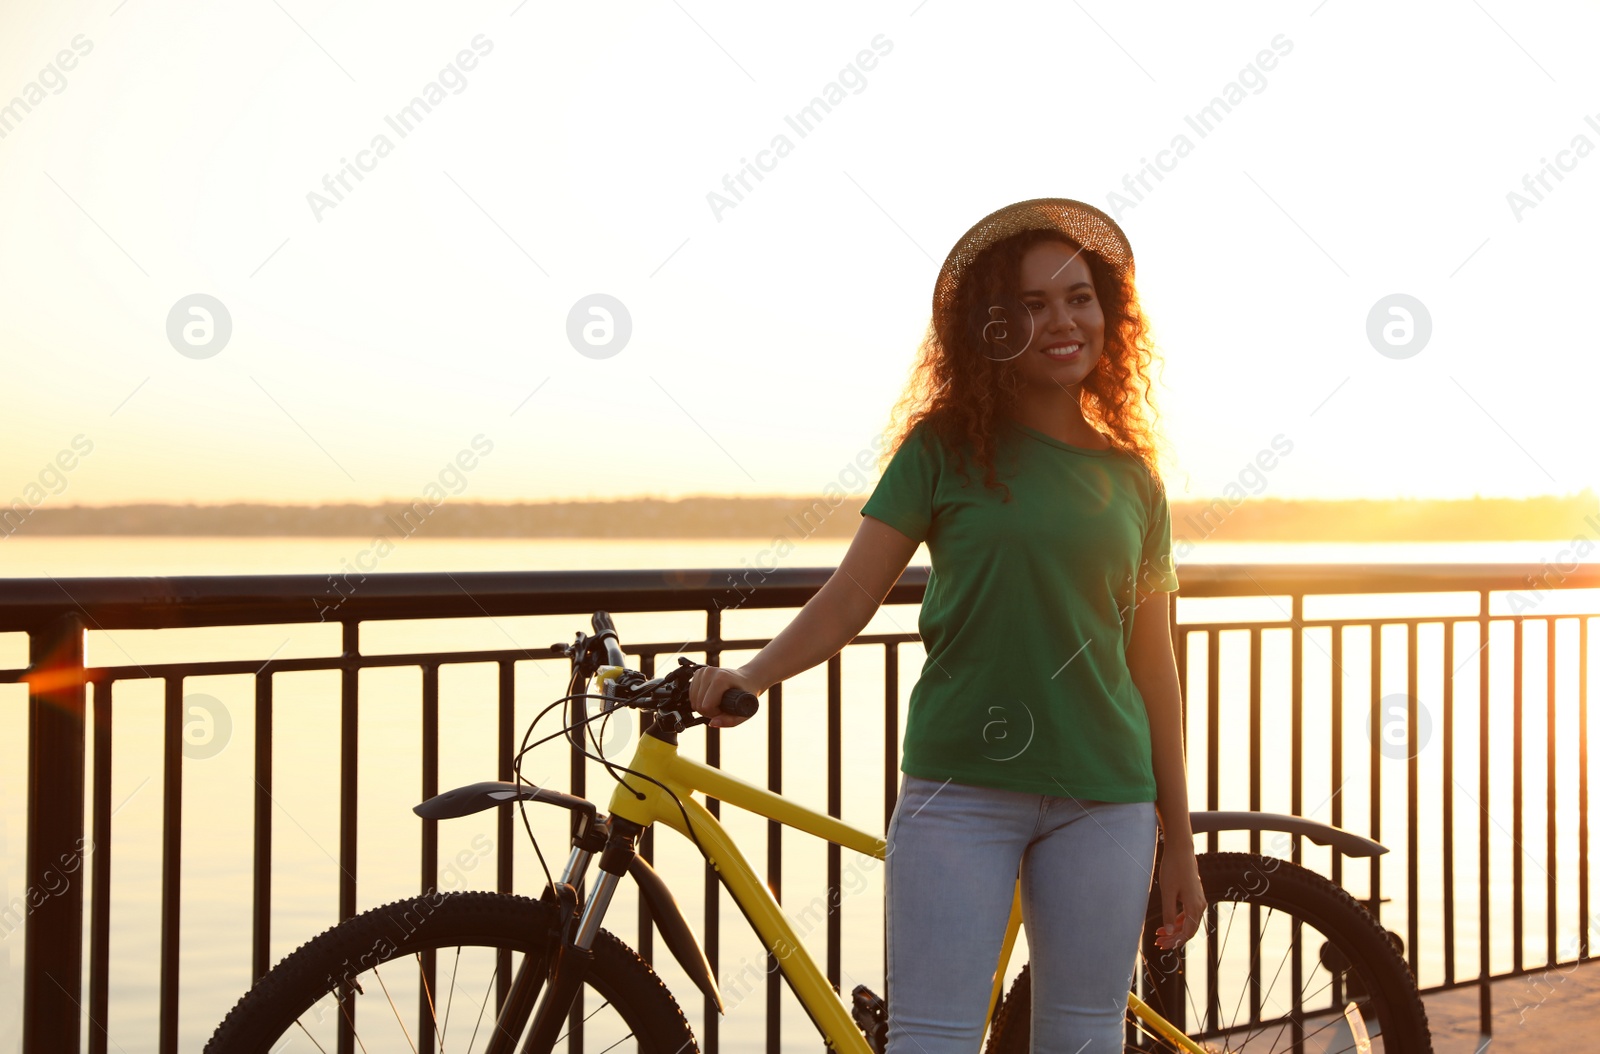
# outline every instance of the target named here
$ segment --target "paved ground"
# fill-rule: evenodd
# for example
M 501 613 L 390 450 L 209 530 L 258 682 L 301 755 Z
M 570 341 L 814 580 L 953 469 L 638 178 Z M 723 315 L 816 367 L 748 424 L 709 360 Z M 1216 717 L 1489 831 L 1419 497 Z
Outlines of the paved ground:
M 1593 961 L 1495 982 L 1492 987 L 1493 1034 L 1487 1050 L 1496 1054 L 1568 1054 L 1600 1050 L 1600 962 Z M 1424 997 L 1436 1054 L 1474 1054 L 1480 1047 L 1478 992 L 1477 987 Z

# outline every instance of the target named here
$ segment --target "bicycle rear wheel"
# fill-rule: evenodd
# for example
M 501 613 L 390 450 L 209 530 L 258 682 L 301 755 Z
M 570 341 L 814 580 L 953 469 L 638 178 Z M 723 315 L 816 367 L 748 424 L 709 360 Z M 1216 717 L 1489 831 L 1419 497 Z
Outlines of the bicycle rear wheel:
M 1360 1031 L 1366 1031 L 1374 1054 L 1429 1054 L 1431 1047 L 1426 1015 L 1409 968 L 1379 923 L 1345 891 L 1319 875 L 1285 860 L 1248 853 L 1199 854 L 1201 879 L 1210 905 L 1205 926 L 1181 950 L 1157 951 L 1153 943 L 1153 931 L 1162 924 L 1160 899 L 1153 891 L 1146 920 L 1139 994 L 1153 1009 L 1207 1051 L 1270 1054 L 1358 1054 Z M 1028 1054 L 1031 1025 L 1031 969 L 1025 965 L 1000 1007 L 985 1054 Z M 1157 1035 L 1130 1010 L 1125 1034 L 1127 1051 L 1179 1051 L 1179 1045 Z
M 502 996 L 524 956 L 545 951 L 554 906 L 523 897 L 480 891 L 419 897 L 374 908 L 324 932 L 283 960 L 248 992 L 221 1023 L 205 1049 L 206 1054 L 264 1054 L 281 1049 L 366 1052 L 481 1049 L 487 1043 Z M 608 931 L 601 930 L 592 948 L 594 955 L 578 1004 L 583 1051 L 638 1051 L 642 1054 L 694 1054 L 699 1049 L 679 1006 L 646 962 Z

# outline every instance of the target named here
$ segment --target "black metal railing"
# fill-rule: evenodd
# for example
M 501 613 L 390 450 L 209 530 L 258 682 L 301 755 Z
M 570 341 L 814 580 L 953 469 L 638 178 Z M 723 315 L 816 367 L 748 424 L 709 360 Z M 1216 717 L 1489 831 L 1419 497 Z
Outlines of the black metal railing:
M 1265 634 L 1288 640 L 1289 812 L 1302 813 L 1309 793 L 1305 739 L 1328 736 L 1326 820 L 1380 840 L 1404 838 L 1405 892 L 1400 903 L 1384 908 L 1382 858 L 1363 862 L 1364 876 L 1347 876 L 1336 853 L 1326 864 L 1334 881 L 1364 877 L 1372 910 L 1404 915 L 1406 953 L 1426 992 L 1477 984 L 1482 1032 L 1490 1033 L 1490 981 L 1589 959 L 1588 776 L 1589 630 L 1600 604 L 1569 613 L 1491 613 L 1492 594 L 1600 588 L 1600 566 L 1580 566 L 1553 584 L 1538 566 L 1500 565 L 1210 565 L 1181 567 L 1182 598 L 1274 598 L 1279 618 L 1173 618 L 1189 740 L 1193 808 L 1263 808 Z M 208 675 L 249 675 L 255 691 L 253 781 L 252 890 L 250 976 L 267 971 L 272 905 L 274 686 L 277 675 L 310 670 L 339 671 L 339 918 L 356 913 L 360 672 L 379 667 L 412 667 L 421 671 L 421 796 L 439 790 L 440 667 L 492 663 L 496 669 L 496 754 L 499 779 L 512 778 L 516 664 L 556 658 L 553 649 L 521 648 L 362 654 L 360 626 L 397 620 L 640 612 L 705 612 L 704 639 L 673 644 L 625 640 L 626 649 L 650 673 L 658 655 L 693 654 L 717 664 L 723 652 L 758 648 L 765 638 L 724 639 L 725 608 L 798 608 L 829 578 L 831 568 L 767 570 L 735 592 L 717 585 L 747 572 L 715 570 L 372 575 L 332 606 L 325 576 L 277 576 L 10 580 L 0 595 L 0 631 L 28 633 L 28 667 L 0 671 L 0 682 L 29 685 L 24 1049 L 80 1050 L 80 1014 L 87 1009 L 89 1051 L 107 1051 L 112 889 L 112 715 L 117 684 L 138 681 L 163 683 L 159 1051 L 178 1049 L 184 681 Z M 340 653 L 332 656 L 85 666 L 87 631 L 316 623 L 332 610 L 342 631 Z M 1544 682 L 1544 811 L 1544 950 L 1534 966 L 1524 956 L 1524 636 L 1531 625 L 1542 629 Z M 1434 707 L 1419 702 L 1419 630 L 1443 634 L 1438 715 L 1442 936 L 1436 946 L 1421 939 L 1419 722 L 1431 721 Z M 1386 627 L 1405 628 L 1405 831 L 1383 826 L 1396 790 L 1385 784 L 1383 672 Z M 1506 778 L 1512 785 L 1511 965 L 1493 968 L 1491 900 L 1491 790 Z M 1451 615 L 1305 617 L 1306 598 L 1358 594 L 1456 593 L 1476 598 L 1475 610 Z M 899 647 L 919 640 L 905 633 L 861 635 L 849 647 L 883 650 L 883 819 L 887 825 L 898 786 Z M 1457 813 L 1475 812 L 1476 971 L 1457 971 Z M 841 655 L 826 663 L 826 808 L 841 815 L 844 725 Z M 1476 659 L 1476 796 L 1457 781 L 1455 673 Z M 1511 664 L 1512 771 L 1491 774 L 1491 661 Z M 1577 876 L 1570 889 L 1558 879 L 1558 761 L 1577 777 Z M 1247 735 L 1224 726 L 1225 641 L 1246 643 Z M 1308 729 L 1306 647 L 1326 652 L 1329 675 L 1326 726 Z M 768 694 L 767 786 L 782 792 L 783 685 Z M 1577 730 L 1564 761 L 1558 731 L 1558 674 L 1576 677 Z M 719 965 L 719 883 L 707 877 L 701 934 L 713 970 Z M 1364 698 L 1347 699 L 1347 644 L 1364 636 L 1370 684 Z M 495 887 L 513 889 L 512 816 L 501 809 Z M 433 888 L 439 873 L 437 829 L 422 823 L 420 888 Z M 929 569 L 912 566 L 885 599 L 890 604 L 919 604 Z M 841 913 L 829 912 L 825 973 L 840 986 Z M 765 871 L 781 898 L 782 828 L 769 821 Z M 778 975 L 767 970 L 767 1048 L 777 1050 L 780 1031 Z M 1346 758 L 1343 743 L 1357 714 L 1368 722 L 1366 759 Z M 1571 904 L 1578 934 L 1570 957 L 1558 950 L 1559 904 Z M 1343 790 L 1364 776 L 1368 815 L 1346 813 Z M 718 1050 L 718 1016 L 708 1002 L 700 1034 L 705 1050 Z M 839 846 L 827 848 L 829 898 L 837 897 L 841 878 Z M 1222 774 L 1248 771 L 1243 801 L 1223 794 Z M 1476 650 L 1457 660 L 1458 627 L 1476 627 Z M 574 751 L 570 790 L 583 795 L 585 765 Z M 651 958 L 650 929 L 642 906 L 636 946 Z M 721 763 L 719 732 L 707 729 L 706 760 Z M 1276 847 L 1300 862 L 1303 848 L 1297 836 Z M 9 933 L 18 923 L 15 902 L 0 906 Z M 1557 647 L 1561 626 L 1576 628 L 1576 645 Z M 93 856 L 87 901 L 78 874 Z M 1509 653 L 1490 639 L 1509 624 Z M 86 977 L 82 951 L 85 918 L 89 933 Z

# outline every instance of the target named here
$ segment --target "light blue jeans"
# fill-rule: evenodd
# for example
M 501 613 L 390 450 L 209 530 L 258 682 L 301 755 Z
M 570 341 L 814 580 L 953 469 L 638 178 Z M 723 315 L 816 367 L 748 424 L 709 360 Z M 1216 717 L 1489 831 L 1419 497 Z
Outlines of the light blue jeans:
M 1154 803 L 1103 802 L 994 789 L 905 775 L 887 834 L 886 903 L 888 1054 L 978 1054 L 994 974 L 1020 866 L 1023 916 L 1032 968 L 1032 1054 L 1119 1054 L 1123 1050 L 1124 1016 L 1151 884 L 1158 820 Z

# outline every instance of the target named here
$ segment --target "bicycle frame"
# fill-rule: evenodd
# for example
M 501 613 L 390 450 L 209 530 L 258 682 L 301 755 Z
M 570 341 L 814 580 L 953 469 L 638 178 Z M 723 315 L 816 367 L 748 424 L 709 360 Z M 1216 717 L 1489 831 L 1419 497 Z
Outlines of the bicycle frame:
M 678 800 L 654 784 L 624 776 L 646 797 L 642 801 L 620 785 L 609 800 L 611 813 L 644 826 L 658 821 L 699 842 L 710 865 L 714 868 L 764 944 L 775 957 L 804 1009 L 835 1050 L 870 1054 L 870 1047 L 839 997 L 800 940 L 775 898 L 745 857 L 729 833 L 692 793 L 696 791 L 880 860 L 886 858 L 886 841 L 700 762 L 681 756 L 674 745 L 643 735 L 628 767 L 662 782 Z M 686 811 L 694 835 L 683 824 Z
M 644 826 L 660 822 L 699 842 L 707 858 L 779 966 L 808 1015 L 834 1051 L 870 1054 L 870 1048 L 842 1001 L 801 942 L 777 901 L 718 819 L 692 795 L 695 791 L 880 860 L 887 858 L 886 841 L 705 764 L 680 755 L 675 745 L 645 734 L 627 767 L 658 781 L 667 789 L 634 777 L 625 777 L 644 798 L 619 785 L 609 801 L 611 814 Z M 1008 962 L 1021 926 L 1021 896 L 1019 879 L 994 976 L 989 1007 L 990 1024 L 998 1004 Z M 1193 1054 L 1205 1053 L 1130 991 L 1129 1007 L 1151 1027 Z M 684 826 L 685 813 L 694 833 Z

